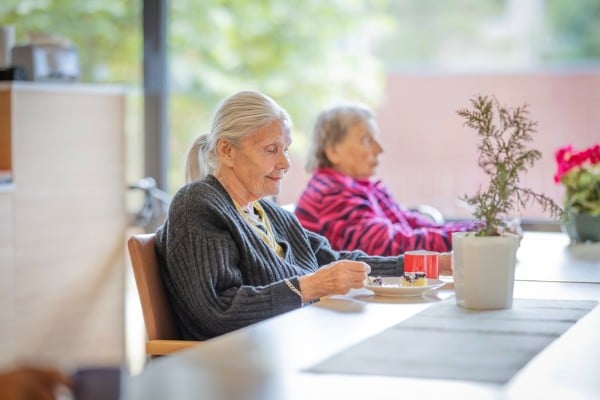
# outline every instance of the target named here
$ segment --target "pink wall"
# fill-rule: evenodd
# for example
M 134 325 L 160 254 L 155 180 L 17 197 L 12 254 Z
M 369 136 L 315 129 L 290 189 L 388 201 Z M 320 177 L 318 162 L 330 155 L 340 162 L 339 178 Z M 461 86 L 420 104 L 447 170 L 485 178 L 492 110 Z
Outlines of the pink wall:
M 542 159 L 522 178 L 522 184 L 553 197 L 556 201 L 561 202 L 562 188 L 552 182 L 555 170 L 554 151 L 561 146 L 571 143 L 577 150 L 600 142 L 600 71 L 571 73 L 561 72 L 485 75 L 435 75 L 429 74 L 389 76 L 384 100 L 376 111 L 381 131 L 381 140 L 385 150 L 378 174 L 387 184 L 397 199 L 407 205 L 425 203 L 435 206 L 448 216 L 465 217 L 470 215 L 458 199 L 462 194 L 473 194 L 484 180 L 477 164 L 477 138 L 475 133 L 462 125 L 462 121 L 456 113 L 457 109 L 470 106 L 469 99 L 478 94 L 495 96 L 502 104 L 513 107 L 527 103 L 530 107 L 530 117 L 538 123 L 538 130 L 532 145 L 542 152 Z M 281 203 L 296 202 L 309 176 L 303 170 L 304 160 L 297 156 L 292 162 L 292 168 L 279 197 Z M 545 216 L 537 206 L 530 206 L 521 212 L 521 216 L 535 218 Z

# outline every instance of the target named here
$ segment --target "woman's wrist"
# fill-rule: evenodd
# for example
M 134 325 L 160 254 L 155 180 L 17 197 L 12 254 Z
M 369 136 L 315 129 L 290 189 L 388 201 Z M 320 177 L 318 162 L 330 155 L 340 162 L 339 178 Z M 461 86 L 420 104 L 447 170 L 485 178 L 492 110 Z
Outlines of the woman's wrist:
M 288 278 L 284 279 L 284 282 L 292 292 L 299 296 L 302 303 L 304 303 L 305 300 L 303 295 L 299 289 L 288 279 L 286 279 Z
M 302 295 L 304 301 L 310 301 L 318 299 L 320 297 L 317 292 L 315 285 L 313 283 L 314 279 L 312 274 L 308 274 L 310 275 L 305 275 L 299 278 L 298 279 L 299 284 Z

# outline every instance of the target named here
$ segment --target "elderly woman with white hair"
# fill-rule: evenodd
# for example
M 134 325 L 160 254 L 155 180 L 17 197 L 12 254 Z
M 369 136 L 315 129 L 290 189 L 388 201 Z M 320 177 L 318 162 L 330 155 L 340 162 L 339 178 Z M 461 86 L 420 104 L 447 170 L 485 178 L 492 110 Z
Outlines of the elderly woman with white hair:
M 302 228 L 295 216 L 267 199 L 279 193 L 282 181 L 290 167 L 288 152 L 291 141 L 291 121 L 287 113 L 271 98 L 253 91 L 242 91 L 224 100 L 216 112 L 210 133 L 202 135 L 195 140 L 188 154 L 187 183 L 173 198 L 167 219 L 156 235 L 160 269 L 182 338 L 200 340 L 211 338 L 302 306 L 327 295 L 347 293 L 351 288 L 361 288 L 368 273 L 384 276 L 401 275 L 403 271 L 403 256 L 371 257 L 360 251 L 336 252 L 325 238 Z
M 361 250 L 371 255 L 390 256 L 413 250 L 427 250 L 441 252 L 452 251 L 451 236 L 453 232 L 473 230 L 480 224 L 475 221 L 457 221 L 438 224 L 409 209 L 396 201 L 387 187 L 375 174 L 383 149 L 379 142 L 379 131 L 374 112 L 367 106 L 355 102 L 336 106 L 320 113 L 315 123 L 307 165 L 307 169 L 312 175 L 297 204 L 295 212 L 303 227 L 326 237 L 335 250 Z M 442 269 L 445 274 L 452 274 L 445 264 Z

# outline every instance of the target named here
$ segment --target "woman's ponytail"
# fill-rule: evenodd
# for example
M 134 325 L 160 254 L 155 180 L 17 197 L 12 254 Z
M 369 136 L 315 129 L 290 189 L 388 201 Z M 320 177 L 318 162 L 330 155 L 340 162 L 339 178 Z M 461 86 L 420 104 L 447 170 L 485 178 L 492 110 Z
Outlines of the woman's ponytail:
M 203 134 L 196 138 L 188 151 L 186 163 L 186 184 L 196 180 L 205 178 L 208 174 L 212 172 L 209 159 L 209 134 Z

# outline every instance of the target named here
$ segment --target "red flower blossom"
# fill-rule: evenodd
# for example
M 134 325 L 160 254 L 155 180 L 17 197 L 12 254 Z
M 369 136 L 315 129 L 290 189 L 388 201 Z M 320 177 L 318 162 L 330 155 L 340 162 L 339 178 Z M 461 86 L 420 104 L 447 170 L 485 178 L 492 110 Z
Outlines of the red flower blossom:
M 596 144 L 586 149 L 578 152 L 573 150 L 572 146 L 568 145 L 558 149 L 555 154 L 557 165 L 557 169 L 554 177 L 554 181 L 563 185 L 565 189 L 565 194 L 564 198 L 565 208 L 576 213 L 584 213 L 594 215 L 600 215 L 600 144 Z
M 564 175 L 568 173 L 575 168 L 581 168 L 585 167 L 586 162 L 589 161 L 589 165 L 592 165 L 600 163 L 600 144 L 597 144 L 587 149 L 579 152 L 575 152 L 572 146 L 568 145 L 558 149 L 555 154 L 555 158 L 557 163 L 557 171 L 554 177 L 555 183 L 560 183 Z

